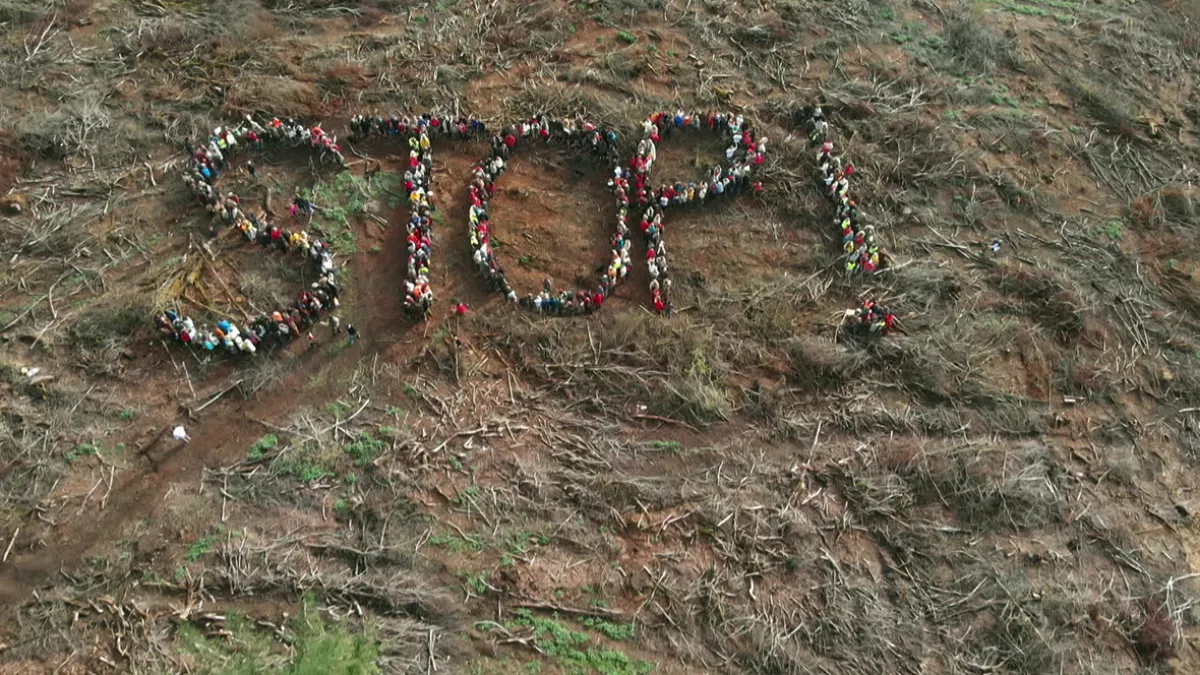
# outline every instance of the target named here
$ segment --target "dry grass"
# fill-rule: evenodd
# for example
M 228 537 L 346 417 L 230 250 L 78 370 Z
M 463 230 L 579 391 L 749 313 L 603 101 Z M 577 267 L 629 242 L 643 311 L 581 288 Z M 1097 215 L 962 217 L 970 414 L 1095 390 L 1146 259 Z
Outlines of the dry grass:
M 795 385 L 803 389 L 817 391 L 835 389 L 844 386 L 866 365 L 868 358 L 865 354 L 853 351 L 842 345 L 812 337 L 799 337 L 790 341 L 787 346 L 787 353 L 791 376 Z
M 95 375 L 112 375 L 116 373 L 126 345 L 140 334 L 145 334 L 149 329 L 149 319 L 152 315 L 152 308 L 145 298 L 134 297 L 117 304 L 97 306 L 81 312 L 70 327 L 68 333 L 68 341 L 82 366 Z
M 37 156 L 52 159 L 60 159 L 70 154 L 77 154 L 91 149 L 93 140 L 98 136 L 97 132 L 107 130 L 112 124 L 112 118 L 104 103 L 103 96 L 96 91 L 86 91 L 71 102 L 50 112 L 27 114 L 18 119 L 13 127 L 16 138 L 23 148 Z
M 979 73 L 991 73 L 996 67 L 1008 67 L 1013 59 L 1011 43 L 997 36 L 989 26 L 983 22 L 983 13 L 967 8 L 961 9 L 947 17 L 945 21 L 943 35 L 957 62 L 970 72 Z
M 1079 295 L 1048 271 L 1021 267 L 1001 266 L 997 271 L 997 286 L 1001 292 L 1023 300 L 1031 313 L 1045 329 L 1065 342 L 1072 342 L 1081 336 L 1084 330 L 1084 304 Z

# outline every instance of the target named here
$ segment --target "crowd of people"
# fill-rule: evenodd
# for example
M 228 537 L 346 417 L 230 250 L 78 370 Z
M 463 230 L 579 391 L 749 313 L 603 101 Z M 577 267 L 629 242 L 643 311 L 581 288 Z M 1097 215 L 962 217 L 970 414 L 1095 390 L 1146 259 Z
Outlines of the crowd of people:
M 433 138 L 455 137 L 461 139 L 469 139 L 486 132 L 486 123 L 474 117 L 454 119 L 428 114 L 417 116 L 369 116 L 357 115 L 350 120 L 351 138 L 357 140 L 376 138 L 406 139 L 409 147 L 409 157 L 404 176 L 404 184 L 411 208 L 410 218 L 406 223 L 407 267 L 404 298 L 405 309 L 411 315 L 423 317 L 428 314 L 434 301 L 430 278 L 433 231 L 436 209 L 431 183 L 433 157 L 432 148 Z
M 273 118 L 265 127 L 247 114 L 244 123 L 234 127 L 217 127 L 209 138 L 194 149 L 182 179 L 193 195 L 213 216 L 214 220 L 234 228 L 248 240 L 266 249 L 305 256 L 318 280 L 299 294 L 294 305 L 262 314 L 247 325 L 238 325 L 228 320 L 221 320 L 211 327 L 205 324 L 197 325 L 192 318 L 170 308 L 155 317 L 154 322 L 161 334 L 181 343 L 208 351 L 220 349 L 233 353 L 254 353 L 263 348 L 291 341 L 338 307 L 339 283 L 330 245 L 303 228 L 292 230 L 270 222 L 265 211 L 251 212 L 243 206 L 237 194 L 218 192 L 216 178 L 232 167 L 232 157 L 245 149 L 282 148 L 308 148 L 318 153 L 322 161 L 331 160 L 339 166 L 344 166 L 344 160 L 335 136 L 328 134 L 318 125 L 310 128 L 289 119 Z M 297 192 L 288 210 L 294 219 L 301 213 L 311 215 L 320 208 L 310 199 Z M 341 319 L 330 317 L 330 324 L 336 333 Z M 257 175 L 253 163 L 248 161 L 245 168 L 252 176 Z M 308 333 L 310 345 L 316 339 Z
M 762 191 L 762 184 L 752 179 L 755 168 L 763 164 L 768 138 L 758 134 L 743 116 L 730 113 L 689 113 L 678 109 L 673 115 L 666 112 L 654 112 L 643 123 L 643 135 L 627 169 L 619 168 L 613 183 L 618 197 L 621 223 L 627 218 L 631 192 L 641 211 L 640 227 L 647 246 L 647 262 L 653 306 L 657 312 L 669 314 L 671 310 L 671 281 L 664 238 L 663 213 L 669 208 L 696 204 L 715 199 Z M 730 138 L 730 144 L 725 153 L 725 163 L 716 165 L 707 177 L 697 181 L 662 183 L 656 190 L 650 186 L 652 170 L 657 158 L 657 143 L 673 133 L 706 129 Z
M 616 131 L 586 122 L 537 116 L 492 134 L 489 157 L 475 167 L 470 189 L 469 233 L 474 261 L 491 285 L 510 302 L 535 311 L 558 315 L 588 314 L 601 307 L 614 288 L 627 278 L 633 261 L 628 222 L 632 203 L 636 206 L 647 247 L 647 265 L 654 308 L 661 313 L 670 313 L 670 279 L 662 218 L 667 209 L 762 190 L 751 174 L 763 161 L 767 143 L 741 115 L 721 113 L 677 113 L 655 112 L 643 122 L 643 136 L 627 167 L 620 165 Z M 492 249 L 488 204 L 516 146 L 540 141 L 586 150 L 603 160 L 614 170 L 609 185 L 618 206 L 617 227 L 610 240 L 611 257 L 594 290 L 556 290 L 547 278 L 538 293 L 519 296 L 510 284 Z M 346 163 L 336 138 L 317 125 L 309 127 L 290 119 L 274 118 L 264 124 L 249 115 L 236 127 L 218 127 L 208 139 L 195 148 L 182 178 L 192 194 L 214 217 L 214 223 L 224 223 L 266 249 L 305 255 L 319 281 L 300 294 L 293 306 L 267 313 L 243 326 L 224 319 L 209 328 L 171 308 L 155 318 L 156 328 L 174 340 L 207 350 L 253 353 L 263 347 L 294 339 L 338 306 L 337 270 L 329 244 L 303 228 L 293 230 L 271 222 L 262 210 L 251 212 L 234 192 L 221 193 L 215 185 L 220 175 L 231 168 L 231 157 L 246 149 L 308 148 L 342 168 Z M 491 133 L 483 121 L 474 117 L 423 116 L 356 116 L 350 120 L 351 139 L 398 137 L 409 144 L 409 162 L 403 178 L 412 211 L 407 226 L 408 263 L 404 307 L 414 315 L 426 316 L 434 301 L 430 273 L 435 205 L 431 188 L 432 144 L 439 138 L 473 139 Z M 705 128 L 730 138 L 724 164 L 716 166 L 706 179 L 650 187 L 660 139 L 680 131 Z M 839 217 L 854 227 L 859 221 L 853 202 L 843 197 L 851 167 L 842 167 L 826 141 L 819 161 L 837 168 L 830 195 L 843 196 Z M 315 214 L 321 207 L 298 190 L 287 210 L 294 219 Z M 876 256 L 869 226 L 851 242 Z M 813 138 L 825 142 L 828 126 L 817 108 Z M 253 178 L 258 175 L 252 160 L 244 168 Z M 340 320 L 331 316 L 329 323 L 337 331 Z M 870 255 L 859 264 L 870 267 Z
M 874 227 L 865 223 L 856 201 L 850 193 L 850 179 L 854 173 L 854 165 L 834 154 L 834 146 L 829 137 L 829 124 L 825 114 L 820 106 L 816 106 L 808 112 L 809 139 L 814 147 L 819 146 L 817 157 L 819 181 L 818 185 L 834 208 L 834 224 L 841 233 L 843 250 L 846 257 L 845 268 L 848 273 L 864 272 L 873 273 L 886 267 L 888 259 L 877 243 Z
M 885 336 L 893 329 L 896 319 L 895 315 L 888 309 L 877 304 L 873 300 L 867 299 L 860 308 L 845 310 L 844 325 L 849 332 L 860 334 Z
M 613 289 L 627 276 L 632 257 L 624 208 L 618 218 L 618 226 L 610 241 L 612 258 L 595 290 L 555 289 L 549 279 L 544 280 L 540 293 L 519 296 L 507 279 L 503 268 L 498 262 L 491 244 L 492 224 L 489 217 L 489 200 L 495 195 L 497 178 L 505 171 L 512 153 L 519 144 L 558 142 L 572 148 L 586 149 L 616 169 L 618 163 L 616 131 L 589 123 L 570 120 L 555 120 L 541 115 L 505 128 L 493 136 L 490 153 L 485 160 L 475 166 L 469 191 L 469 234 L 473 260 L 490 285 L 509 301 L 531 310 L 554 315 L 569 315 L 589 314 L 600 308 Z M 617 187 L 618 204 L 623 194 Z
M 320 322 L 323 316 L 336 310 L 340 305 L 337 295 L 339 288 L 335 280 L 324 275 L 311 289 L 302 291 L 293 307 L 260 315 L 248 323 L 239 325 L 226 319 L 219 320 L 214 325 L 202 324 L 197 325 L 191 317 L 182 314 L 175 309 L 169 309 L 155 317 L 155 327 L 163 336 L 188 346 L 209 351 L 221 350 L 233 354 L 253 354 L 260 350 L 287 343 L 306 333 L 310 346 L 316 343 L 310 328 Z M 332 315 L 329 320 L 333 334 L 338 334 L 340 327 L 340 319 Z
M 820 148 L 817 155 L 819 181 L 818 185 L 835 209 L 835 226 L 840 229 L 847 273 L 863 272 L 872 273 L 885 268 L 888 263 L 886 255 L 878 246 L 873 226 L 865 223 L 857 204 L 850 194 L 849 179 L 854 173 L 854 165 L 833 154 L 834 147 L 829 138 L 830 127 L 826 116 L 820 105 L 805 109 L 810 143 Z M 844 325 L 851 333 L 886 336 L 893 328 L 897 318 L 892 311 L 867 299 L 860 308 L 845 310 Z M 993 250 L 998 249 L 998 243 L 993 241 Z

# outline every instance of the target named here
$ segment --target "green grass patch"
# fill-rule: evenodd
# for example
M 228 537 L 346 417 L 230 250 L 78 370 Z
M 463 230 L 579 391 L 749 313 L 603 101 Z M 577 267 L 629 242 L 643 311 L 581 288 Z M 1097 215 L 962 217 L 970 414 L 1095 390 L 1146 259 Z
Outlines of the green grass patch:
M 486 575 L 479 573 L 468 573 L 463 576 L 464 585 L 473 593 L 478 596 L 484 596 L 489 589 L 486 579 Z
M 1051 11 L 1044 7 L 1032 5 L 1001 1 L 994 3 L 1015 14 L 1048 18 L 1052 18 L 1059 23 L 1070 24 L 1075 21 L 1075 17 L 1058 12 Z M 1053 7 L 1060 7 L 1065 5 L 1067 9 L 1073 12 L 1077 11 L 1079 7 L 1070 5 L 1066 3 L 1041 3 L 1048 4 Z
M 378 638 L 369 626 L 363 631 L 352 630 L 343 624 L 334 624 L 323 618 L 316 609 L 316 600 L 311 596 L 305 596 L 301 613 L 290 622 L 286 650 L 276 644 L 269 633 L 257 631 L 254 621 L 238 614 L 230 614 L 226 626 L 229 632 L 225 637 L 207 638 L 191 623 L 183 623 L 178 630 L 183 650 L 194 658 L 194 666 L 188 671 L 199 675 L 261 675 L 267 673 L 286 675 L 377 675 L 381 672 L 378 663 L 380 650 Z
M 251 446 L 247 453 L 247 459 L 254 461 L 261 460 L 265 453 L 277 447 L 279 442 L 278 437 L 274 434 L 267 434 L 262 437 Z
M 200 539 L 193 543 L 185 554 L 184 561 L 189 564 L 210 553 L 225 533 L 224 527 L 218 524 L 212 527 L 211 534 Z
M 100 445 L 93 443 L 83 443 L 77 445 L 66 453 L 65 458 L 69 464 L 81 458 L 91 456 L 96 456 L 100 454 Z
M 319 207 L 313 218 L 313 222 L 338 251 L 353 254 L 356 250 L 356 239 L 349 219 L 365 215 L 368 204 L 374 199 L 386 194 L 385 190 L 400 186 L 400 176 L 394 172 L 385 172 L 377 174 L 369 180 L 346 169 L 329 180 L 318 181 L 312 188 L 305 191 L 305 196 L 313 201 Z
M 353 459 L 355 466 L 365 466 L 371 464 L 387 446 L 387 442 L 373 437 L 369 431 L 362 431 L 354 441 L 344 446 L 345 453 Z
M 507 629 L 527 629 L 532 631 L 534 642 L 546 662 L 558 668 L 560 672 L 576 675 L 599 673 L 603 675 L 646 675 L 656 670 L 656 664 L 643 660 L 630 658 L 625 652 L 604 646 L 598 638 L 586 631 L 574 630 L 557 617 L 549 618 L 536 616 L 528 610 L 517 609 L 516 618 L 504 624 Z M 612 640 L 626 640 L 632 638 L 634 633 L 632 625 L 616 624 L 598 619 L 584 619 L 584 627 Z M 489 625 L 485 622 L 477 625 L 485 630 Z
M 484 538 L 479 535 L 471 533 L 460 535 L 447 533 L 445 534 L 431 536 L 428 540 L 429 544 L 441 547 L 445 549 L 450 553 L 471 552 L 478 552 L 483 550 L 485 542 Z
M 624 641 L 631 640 L 635 635 L 635 627 L 633 623 L 625 624 L 615 623 L 599 618 L 589 617 L 582 620 L 583 625 L 600 633 L 611 640 L 620 641 Z
M 333 453 L 321 454 L 312 444 L 305 444 L 277 460 L 272 464 L 272 469 L 275 474 L 282 477 L 290 477 L 305 483 L 311 483 L 327 478 L 332 478 L 337 476 L 334 466 L 337 456 L 337 447 L 333 447 Z

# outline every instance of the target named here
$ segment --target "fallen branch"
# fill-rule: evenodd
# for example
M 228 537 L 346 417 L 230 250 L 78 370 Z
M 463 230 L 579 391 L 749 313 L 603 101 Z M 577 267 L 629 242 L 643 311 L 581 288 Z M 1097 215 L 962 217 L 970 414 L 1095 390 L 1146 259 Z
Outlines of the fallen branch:
M 205 403 L 196 409 L 194 412 L 199 413 L 230 391 L 237 387 L 245 380 L 239 379 L 228 387 L 216 394 Z
M 17 538 L 20 532 L 20 527 L 17 527 L 6 549 L 2 559 L 0 559 L 0 562 L 6 562 L 9 556 Z
M 370 399 L 366 399 L 358 410 L 344 420 L 339 420 L 334 423 L 320 432 L 322 434 L 326 433 L 356 418 L 370 403 Z
M 670 424 L 679 425 L 698 433 L 699 429 L 692 425 L 683 421 L 650 414 L 635 414 L 631 416 L 636 419 L 657 421 Z
M 519 608 L 556 612 L 566 614 L 581 616 L 586 616 L 610 618 L 624 618 L 624 613 L 619 611 L 596 607 L 585 609 L 580 609 L 533 601 L 517 602 L 513 606 Z

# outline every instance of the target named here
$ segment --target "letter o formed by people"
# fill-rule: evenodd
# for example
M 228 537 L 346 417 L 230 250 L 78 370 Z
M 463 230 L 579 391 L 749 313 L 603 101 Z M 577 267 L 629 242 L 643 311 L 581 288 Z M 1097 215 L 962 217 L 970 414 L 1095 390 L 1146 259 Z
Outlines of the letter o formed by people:
M 616 131 L 587 122 L 568 120 L 552 120 L 544 116 L 537 116 L 527 121 L 508 126 L 493 136 L 489 155 L 475 167 L 468 191 L 469 202 L 469 236 L 473 260 L 490 287 L 501 294 L 506 300 L 526 309 L 549 315 L 570 316 L 592 313 L 600 308 L 616 286 L 626 278 L 631 260 L 631 245 L 625 220 L 625 211 L 628 201 L 620 185 L 612 184 L 619 206 L 623 198 L 625 204 L 618 215 L 616 230 L 610 239 L 611 259 L 594 289 L 554 290 L 547 281 L 539 293 L 520 296 L 511 286 L 496 258 L 492 244 L 493 223 L 489 215 L 489 203 L 496 190 L 496 182 L 506 169 L 511 158 L 518 149 L 537 144 L 553 144 L 589 153 L 615 170 L 618 164 Z

